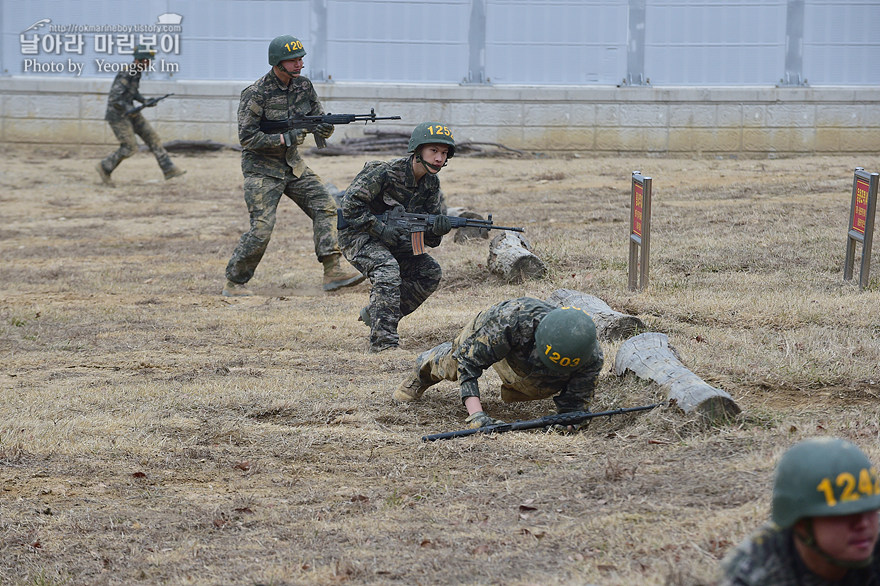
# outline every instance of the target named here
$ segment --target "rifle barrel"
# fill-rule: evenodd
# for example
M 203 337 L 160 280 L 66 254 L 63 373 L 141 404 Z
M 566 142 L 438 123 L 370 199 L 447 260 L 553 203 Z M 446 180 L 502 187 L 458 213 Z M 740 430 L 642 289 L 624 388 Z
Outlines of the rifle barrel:
M 422 436 L 421 441 L 426 442 L 463 437 L 483 433 L 502 433 L 508 431 L 514 431 L 541 428 L 557 424 L 568 425 L 581 423 L 595 418 L 649 410 L 667 404 L 664 402 L 649 405 L 618 409 L 601 412 L 589 412 L 585 411 L 551 415 L 529 420 L 524 420 L 487 426 L 475 429 L 465 429 Z

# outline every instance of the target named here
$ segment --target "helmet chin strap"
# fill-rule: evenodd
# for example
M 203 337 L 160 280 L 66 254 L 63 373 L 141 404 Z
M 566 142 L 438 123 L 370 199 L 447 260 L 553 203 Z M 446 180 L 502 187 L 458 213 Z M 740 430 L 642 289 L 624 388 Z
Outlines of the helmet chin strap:
M 294 75 L 293 72 L 289 71 L 283 66 L 281 62 L 280 61 L 276 67 L 282 72 L 286 75 L 292 80 Z
M 427 162 L 422 157 L 420 153 L 416 155 L 416 160 L 424 167 L 427 172 L 439 173 L 440 170 L 448 164 L 448 160 L 441 166 L 437 166 Z
M 807 530 L 807 534 L 802 534 L 796 530 L 793 531 L 795 538 L 815 552 L 824 560 L 835 566 L 848 569 L 861 568 L 869 566 L 873 561 L 873 554 L 864 560 L 849 561 L 841 560 L 833 557 L 821 549 L 818 545 L 815 539 L 812 520 L 810 517 L 805 520 Z

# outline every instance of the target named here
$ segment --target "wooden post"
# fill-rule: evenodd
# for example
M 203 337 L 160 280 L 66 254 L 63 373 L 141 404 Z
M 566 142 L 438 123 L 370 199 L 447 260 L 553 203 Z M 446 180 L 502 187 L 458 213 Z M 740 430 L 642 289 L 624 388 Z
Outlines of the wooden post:
M 879 173 L 866 173 L 862 167 L 856 167 L 854 173 L 851 208 L 848 229 L 846 253 L 844 269 L 844 280 L 851 280 L 853 276 L 853 268 L 857 241 L 862 243 L 862 256 L 861 260 L 859 286 L 862 291 L 869 283 L 870 263 L 878 187 Z
M 667 391 L 669 399 L 674 399 L 678 407 L 687 413 L 697 412 L 711 422 L 722 422 L 731 418 L 740 412 L 740 409 L 727 392 L 711 386 L 685 367 L 676 356 L 674 348 L 669 345 L 667 336 L 661 333 L 649 332 L 630 338 L 621 345 L 615 358 L 614 371 L 619 377 L 630 371 L 640 378 L 654 381 Z
M 634 171 L 632 175 L 631 202 L 631 216 L 629 242 L 629 263 L 628 286 L 630 291 L 642 290 L 648 286 L 650 243 L 650 228 L 652 179 L 641 175 L 640 171 Z

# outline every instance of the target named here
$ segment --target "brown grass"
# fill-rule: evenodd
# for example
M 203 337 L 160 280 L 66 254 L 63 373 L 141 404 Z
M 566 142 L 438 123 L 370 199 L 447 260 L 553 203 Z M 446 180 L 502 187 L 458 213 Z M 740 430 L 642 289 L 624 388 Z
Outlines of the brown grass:
M 252 284 L 259 296 L 235 301 L 219 297 L 226 262 L 247 221 L 237 152 L 176 158 L 189 174 L 168 184 L 143 152 L 120 167 L 116 190 L 101 187 L 93 167 L 103 150 L 0 147 L 0 252 L 0 584 L 455 584 L 710 584 L 723 554 L 766 518 L 773 461 L 792 442 L 813 434 L 833 434 L 855 440 L 880 462 L 878 280 L 864 293 L 841 277 L 853 168 L 880 169 L 880 158 L 817 157 L 771 160 L 628 158 L 497 159 L 456 157 L 440 177 L 450 203 L 493 214 L 499 224 L 520 225 L 550 271 L 546 280 L 511 286 L 486 273 L 487 241 L 458 245 L 447 239 L 434 254 L 445 270 L 441 289 L 401 325 L 402 352 L 366 354 L 366 329 L 356 318 L 369 293 L 367 285 L 323 295 L 307 217 L 287 200 L 281 205 L 274 238 Z M 745 413 L 728 427 L 708 428 L 682 413 L 662 410 L 599 421 L 577 436 L 518 433 L 424 444 L 421 435 L 462 427 L 464 415 L 454 383 L 441 383 L 416 404 L 394 407 L 389 393 L 406 375 L 417 353 L 451 337 L 474 313 L 502 299 L 525 294 L 544 298 L 560 286 L 594 294 L 667 334 L 689 368 L 733 396 Z M 651 285 L 643 294 L 626 291 L 629 176 L 636 168 L 654 179 Z M 594 410 L 638 405 L 664 398 L 653 385 L 609 372 L 619 343 L 609 343 Z M 505 420 L 533 418 L 552 411 L 551 401 L 506 405 L 497 398 L 498 377 L 487 372 L 482 385 L 488 411 Z M 365 161 L 363 157 L 311 157 L 310 165 L 328 181 L 344 188 Z

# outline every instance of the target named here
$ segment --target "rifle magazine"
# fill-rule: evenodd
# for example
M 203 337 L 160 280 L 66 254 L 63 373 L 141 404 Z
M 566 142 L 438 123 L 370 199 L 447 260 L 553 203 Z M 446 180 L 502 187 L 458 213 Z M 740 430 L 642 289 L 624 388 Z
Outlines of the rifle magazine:
M 424 237 L 424 231 L 419 231 L 417 232 L 411 232 L 411 236 L 412 252 L 415 255 L 419 255 L 424 254 L 425 250 Z

